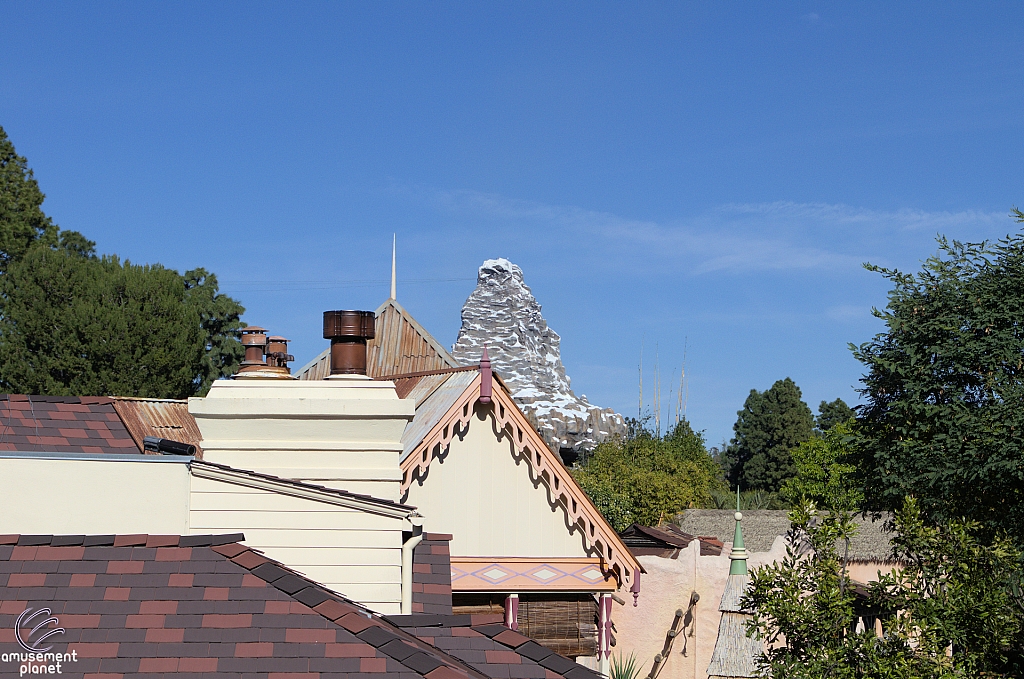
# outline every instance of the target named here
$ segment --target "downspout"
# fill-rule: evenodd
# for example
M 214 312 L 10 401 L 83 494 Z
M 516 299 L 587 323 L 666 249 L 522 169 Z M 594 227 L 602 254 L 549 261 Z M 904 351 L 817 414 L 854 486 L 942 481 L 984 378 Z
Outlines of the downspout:
M 402 566 L 401 597 L 401 615 L 412 615 L 412 591 L 414 563 L 413 558 L 414 548 L 423 540 L 422 517 L 409 517 L 412 524 L 412 536 L 402 544 Z

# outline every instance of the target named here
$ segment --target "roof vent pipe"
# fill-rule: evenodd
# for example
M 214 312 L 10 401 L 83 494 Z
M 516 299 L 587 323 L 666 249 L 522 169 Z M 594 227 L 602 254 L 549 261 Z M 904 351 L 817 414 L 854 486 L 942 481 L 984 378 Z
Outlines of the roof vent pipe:
M 264 356 L 267 340 L 266 330 L 258 326 L 248 326 L 241 330 L 241 341 L 245 351 L 239 373 L 250 372 L 264 369 L 267 365 Z
M 338 310 L 324 312 L 324 338 L 331 340 L 331 375 L 366 375 L 367 355 L 366 346 L 367 340 L 375 338 L 375 312 L 364 311 Z
M 286 374 L 290 374 L 288 363 L 294 360 L 294 356 L 287 353 L 289 340 L 281 336 L 272 336 L 267 339 L 266 352 L 266 358 L 268 367 L 276 370 L 281 370 Z

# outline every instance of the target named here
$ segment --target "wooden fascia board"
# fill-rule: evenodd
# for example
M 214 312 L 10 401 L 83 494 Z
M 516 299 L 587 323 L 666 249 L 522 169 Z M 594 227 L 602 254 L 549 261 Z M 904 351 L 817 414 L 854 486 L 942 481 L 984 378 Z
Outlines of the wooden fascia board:
M 439 444 L 442 450 L 446 448 L 459 430 L 467 426 L 473 414 L 473 408 L 480 395 L 481 380 L 479 373 L 454 403 L 403 461 L 401 466 L 402 476 L 401 494 L 404 497 L 418 473 L 427 469 L 433 460 L 432 450 Z
M 642 566 L 575 481 L 569 471 L 548 447 L 504 387 L 492 389 L 492 412 L 499 427 L 512 440 L 514 448 L 527 460 L 536 477 L 541 479 L 566 512 L 569 523 L 582 531 L 586 544 L 598 551 L 603 561 L 617 570 L 619 581 L 632 583 L 636 572 L 644 572 Z M 418 473 L 427 469 L 434 458 L 433 449 L 439 445 L 442 450 L 449 445 L 457 430 L 468 424 L 480 394 L 480 376 L 478 375 L 449 410 L 414 449 L 402 464 L 402 495 L 406 494 Z
M 279 494 L 347 508 L 396 519 L 409 519 L 419 515 L 414 509 L 386 506 L 355 497 L 336 494 L 309 487 L 305 487 L 285 482 L 277 482 L 267 479 L 251 476 L 240 471 L 224 469 L 195 464 L 189 464 L 191 473 L 197 477 Z

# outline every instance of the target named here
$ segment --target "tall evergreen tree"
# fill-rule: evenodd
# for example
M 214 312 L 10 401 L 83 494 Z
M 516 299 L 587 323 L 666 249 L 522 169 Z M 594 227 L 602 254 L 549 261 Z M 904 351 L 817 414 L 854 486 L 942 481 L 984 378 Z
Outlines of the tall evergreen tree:
M 818 410 L 818 415 L 815 420 L 816 428 L 818 432 L 823 433 L 828 431 L 838 424 L 846 423 L 856 415 L 855 411 L 840 398 L 838 398 L 831 402 L 821 401 Z
M 813 436 L 814 419 L 810 408 L 802 401 L 800 388 L 788 377 L 774 383 L 771 388 L 763 392 L 751 390 L 734 426 L 735 435 L 727 449 L 725 456 L 728 462 L 728 478 L 734 488 L 738 485 L 744 489 L 777 492 L 785 481 L 796 473 L 790 450 Z
M 19 156 L 4 129 L 0 126 L 0 273 L 4 272 L 11 261 L 17 261 L 36 243 L 49 247 L 66 249 L 84 256 L 93 255 L 95 244 L 74 231 L 61 231 L 43 211 L 41 207 L 45 197 L 38 185 L 25 157 Z
M 108 395 L 171 398 L 183 398 L 193 394 L 204 351 L 198 310 L 185 301 L 186 289 L 180 274 L 157 266 L 141 266 L 118 262 L 117 258 L 90 259 L 41 247 L 32 249 L 19 261 L 11 263 L 0 284 L 5 309 L 0 324 L 0 381 L 8 392 L 58 395 Z
M 218 291 L 216 276 L 198 268 L 183 275 L 158 265 L 140 266 L 111 257 L 97 258 L 94 244 L 78 232 L 59 229 L 41 208 L 44 197 L 25 158 L 18 155 L 4 130 L 0 127 L 0 389 L 11 392 L 57 395 L 115 395 L 175 398 L 205 394 L 214 379 L 233 373 L 244 352 L 237 338 L 244 309 L 238 302 Z
M 196 377 L 194 394 L 205 395 L 214 380 L 233 375 L 244 355 L 244 348 L 238 340 L 239 331 L 246 325 L 239 320 L 244 309 L 236 300 L 218 291 L 217 279 L 215 275 L 201 268 L 184 273 L 185 301 L 198 312 L 204 352 L 200 369 Z

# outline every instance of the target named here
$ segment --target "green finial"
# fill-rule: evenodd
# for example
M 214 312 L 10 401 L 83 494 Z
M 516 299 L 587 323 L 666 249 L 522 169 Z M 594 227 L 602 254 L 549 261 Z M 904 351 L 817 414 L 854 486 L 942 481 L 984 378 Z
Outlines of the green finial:
M 740 508 L 740 492 L 737 486 L 737 510 L 734 516 L 736 521 L 732 552 L 730 555 L 731 562 L 730 571 L 730 575 L 746 575 L 748 574 L 746 561 L 747 555 L 744 545 L 741 526 L 742 515 L 739 510 Z

